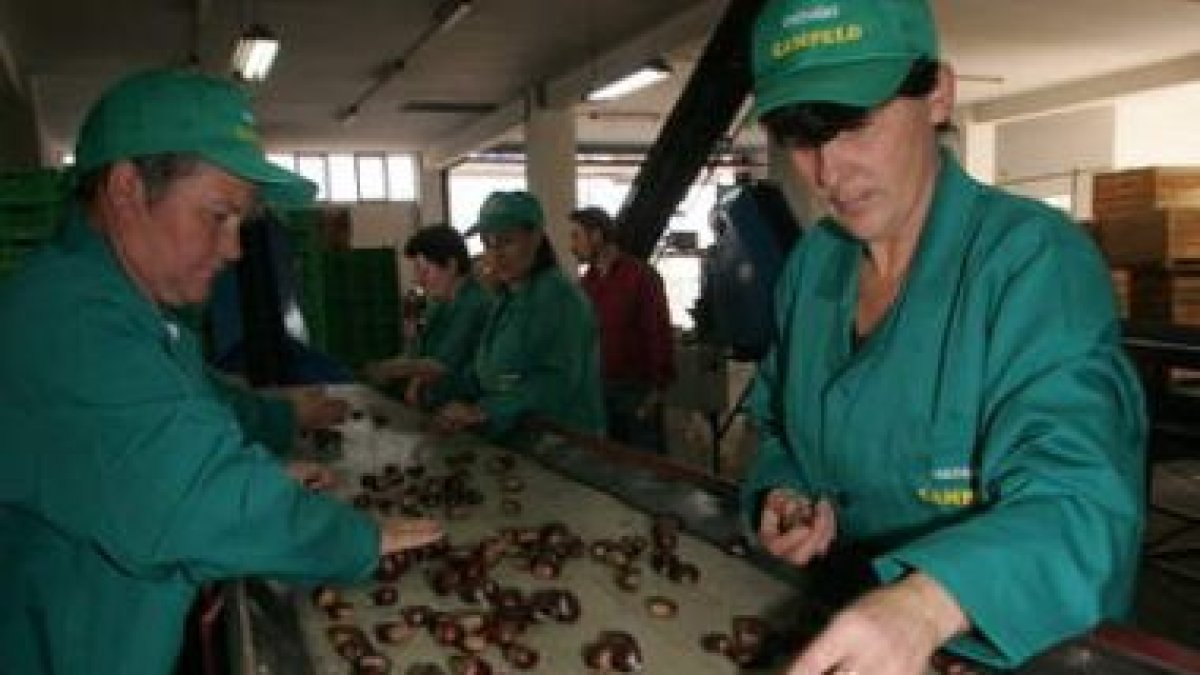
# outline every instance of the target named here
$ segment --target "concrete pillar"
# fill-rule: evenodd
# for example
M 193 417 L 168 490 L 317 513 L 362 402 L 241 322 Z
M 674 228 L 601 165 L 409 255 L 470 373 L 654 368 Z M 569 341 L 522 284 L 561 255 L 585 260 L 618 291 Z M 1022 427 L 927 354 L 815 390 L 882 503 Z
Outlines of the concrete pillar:
M 525 128 L 526 152 L 526 173 L 528 188 L 540 200 L 546 216 L 546 231 L 564 269 L 574 274 L 579 266 L 570 252 L 570 231 L 569 212 L 576 207 L 576 127 L 573 107 L 547 108 L 532 102 L 530 106 Z
M 419 189 L 420 217 L 420 225 L 426 225 L 449 222 L 445 175 L 445 171 L 425 164 L 422 157 L 420 164 Z

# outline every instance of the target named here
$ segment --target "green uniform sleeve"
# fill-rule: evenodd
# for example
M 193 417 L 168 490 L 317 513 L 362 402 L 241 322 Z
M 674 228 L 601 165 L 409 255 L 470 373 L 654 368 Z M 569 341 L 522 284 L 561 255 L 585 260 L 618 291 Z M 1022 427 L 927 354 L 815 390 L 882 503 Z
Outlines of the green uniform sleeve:
M 53 469 L 33 472 L 43 482 L 53 476 L 54 484 L 41 490 L 40 512 L 58 528 L 94 545 L 131 576 L 158 578 L 182 574 L 199 581 L 248 575 L 261 575 L 294 580 L 354 580 L 371 572 L 378 558 L 378 528 L 371 519 L 326 496 L 309 491 L 287 476 L 280 463 L 260 446 L 248 442 L 227 406 L 213 396 L 196 351 L 183 336 L 164 349 L 146 341 L 143 327 L 123 325 L 121 311 L 93 305 L 83 311 L 81 333 L 92 338 L 80 343 L 69 373 L 72 396 L 47 406 L 31 438 L 55 439 L 44 455 L 57 461 Z
M 784 400 L 780 375 L 780 360 L 784 357 L 778 346 L 791 344 L 777 321 L 772 341 L 773 347 L 759 365 L 746 405 L 747 412 L 754 425 L 758 440 L 757 453 L 741 485 L 741 499 L 743 523 L 749 533 L 757 533 L 762 500 L 766 493 L 775 488 L 790 488 L 802 494 L 811 494 L 810 486 L 804 470 L 786 446 L 786 433 L 782 426 L 786 417 L 779 408 Z M 798 264 L 798 253 L 781 276 L 775 294 L 776 306 L 780 308 L 776 316 L 788 316 L 791 312 L 785 309 L 794 299 L 793 283 Z
M 425 404 L 432 409 L 457 398 L 461 398 L 473 391 L 470 374 L 475 352 L 485 327 L 491 307 L 491 298 L 475 281 L 467 281 L 454 301 L 454 306 L 441 308 L 444 314 L 440 321 L 439 331 L 429 335 L 423 346 L 422 356 L 433 358 L 446 368 L 444 376 L 430 386 L 425 392 Z
M 292 452 L 297 432 L 297 422 L 294 409 L 290 402 L 283 398 L 257 393 L 229 379 L 219 372 L 209 369 L 206 374 L 221 400 L 231 407 L 246 437 L 253 442 L 260 443 L 280 457 L 286 457 Z
M 980 505 L 971 516 L 904 545 L 877 560 L 877 572 L 888 581 L 916 568 L 937 580 L 958 602 L 973 623 L 974 633 L 951 644 L 952 648 L 994 664 L 1013 666 L 1057 640 L 1086 630 L 1104 617 L 1124 615 L 1135 579 L 1143 517 L 1143 446 L 1145 435 L 1143 403 L 1135 375 L 1121 352 L 1111 293 L 1098 256 L 1083 242 L 1056 241 L 1051 234 L 1010 254 L 994 257 L 1006 266 L 991 315 L 996 317 L 988 346 L 983 438 L 963 441 L 980 443 Z

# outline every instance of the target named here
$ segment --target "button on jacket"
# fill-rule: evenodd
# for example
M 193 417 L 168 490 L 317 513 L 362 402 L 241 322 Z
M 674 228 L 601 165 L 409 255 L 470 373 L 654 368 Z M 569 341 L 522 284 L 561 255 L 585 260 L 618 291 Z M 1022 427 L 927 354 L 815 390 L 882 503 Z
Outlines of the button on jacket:
M 185 615 L 200 583 L 254 574 L 299 581 L 360 579 L 371 572 L 378 558 L 378 530 L 370 519 L 327 497 L 306 490 L 286 475 L 277 459 L 246 437 L 222 387 L 208 377 L 195 335 L 162 313 L 132 285 L 99 235 L 76 213 L 57 239 L 0 288 L 0 426 L 4 430 L 0 466 L 0 669 L 4 675 L 164 675 L 170 672 L 180 646 Z M 271 414 L 243 400 L 243 414 Z
M 831 498 L 837 512 L 840 538 L 864 542 L 884 552 L 873 564 L 884 582 L 917 568 L 935 579 L 956 598 L 976 630 L 950 647 L 991 663 L 1010 666 L 1066 637 L 1128 611 L 1134 586 L 1143 515 L 1144 411 L 1139 384 L 1121 348 L 1113 295 L 1104 262 L 1080 228 L 1049 207 L 971 181 L 949 154 L 944 152 L 934 198 L 904 286 L 888 314 L 856 350 L 853 345 L 857 284 L 864 246 L 826 219 L 795 249 L 778 287 L 775 346 L 757 375 L 750 406 L 763 439 L 743 492 L 749 518 L 763 494 L 772 487 L 790 487 L 810 496 Z

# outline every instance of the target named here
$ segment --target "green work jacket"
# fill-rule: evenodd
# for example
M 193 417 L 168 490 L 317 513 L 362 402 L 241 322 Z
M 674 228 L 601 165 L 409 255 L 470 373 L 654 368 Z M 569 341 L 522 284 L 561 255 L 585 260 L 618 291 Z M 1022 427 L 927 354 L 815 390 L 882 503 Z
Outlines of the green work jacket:
M 1050 207 L 973 182 L 948 153 L 943 153 L 933 202 L 904 285 L 888 314 L 857 349 L 853 339 L 859 271 L 865 247 L 828 219 L 818 224 L 791 255 L 777 289 L 775 346 L 756 374 L 750 407 L 761 435 L 760 449 L 744 484 L 744 509 L 753 524 L 762 494 L 777 486 L 833 500 L 840 537 L 884 552 L 873 561 L 880 580 L 891 581 L 913 569 L 926 572 L 954 596 L 975 627 L 971 635 L 953 641 L 950 648 L 993 664 L 1009 666 L 1105 618 L 1122 617 L 1131 605 L 1143 522 L 1144 404 L 1138 381 L 1122 350 L 1113 294 L 1103 260 L 1082 230 Z
M 435 407 L 448 402 L 455 391 L 460 391 L 470 376 L 476 349 L 492 308 L 492 296 L 474 278 L 466 278 L 451 301 L 432 302 L 426 314 L 425 326 L 417 345 L 416 356 L 434 359 L 447 368 L 444 376 L 425 390 L 424 397 L 425 406 Z
M 484 331 L 474 361 L 473 399 L 485 410 L 488 417 L 486 435 L 502 440 L 510 433 L 521 416 L 528 414 L 543 416 L 573 429 L 600 435 L 605 428 L 596 323 L 590 305 L 581 291 L 556 267 L 535 274 L 529 279 L 499 294 Z
M 5 431 L 0 450 L 0 595 L 0 673 L 27 675 L 169 675 L 180 645 L 186 611 L 201 583 L 253 574 L 306 582 L 359 579 L 370 573 L 378 557 L 378 529 L 371 520 L 339 502 L 307 490 L 288 477 L 277 459 L 244 435 L 235 412 L 206 373 L 195 335 L 170 319 L 134 288 L 102 238 L 76 213 L 58 237 L 0 289 L 0 427 Z

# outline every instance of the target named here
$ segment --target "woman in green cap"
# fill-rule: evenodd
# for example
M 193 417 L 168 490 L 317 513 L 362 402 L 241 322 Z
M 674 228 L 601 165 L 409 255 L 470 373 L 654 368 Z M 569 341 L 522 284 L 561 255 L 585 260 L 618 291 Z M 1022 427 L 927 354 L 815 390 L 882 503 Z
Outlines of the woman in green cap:
M 367 369 L 368 378 L 378 383 L 403 382 L 403 398 L 410 405 L 435 408 L 447 403 L 452 393 L 463 390 L 471 369 L 477 345 L 491 308 L 491 296 L 474 277 L 466 245 L 461 234 L 448 225 L 436 225 L 419 229 L 405 244 L 404 255 L 411 260 L 416 285 L 422 289 L 429 301 L 413 354 L 371 364 Z
M 1122 352 L 1114 301 L 1104 262 L 1082 229 L 1051 208 L 973 181 L 936 139 L 954 109 L 954 75 L 939 61 L 934 24 L 925 0 L 772 0 L 757 19 L 753 55 L 757 114 L 828 212 L 794 250 L 777 286 L 774 348 L 759 368 L 750 405 L 760 436 L 760 448 L 743 485 L 747 521 L 767 550 L 796 566 L 824 567 L 833 578 L 848 576 L 850 553 L 858 553 L 875 586 L 852 600 L 799 655 L 788 675 L 919 675 L 940 646 L 1006 668 L 1103 620 L 1123 618 L 1131 605 L 1143 521 L 1144 409 L 1137 377 Z
M 181 645 L 185 615 L 201 584 L 255 575 L 306 582 L 368 579 L 382 554 L 434 542 L 442 533 L 434 521 L 394 518 L 375 520 L 289 476 L 286 463 L 257 441 L 253 421 L 241 417 L 228 388 L 211 377 L 202 359 L 198 337 L 173 315 L 177 308 L 205 301 L 219 267 L 240 256 L 238 229 L 262 194 L 273 200 L 311 197 L 312 184 L 265 161 L 245 94 L 230 82 L 187 71 L 152 71 L 127 78 L 108 90 L 89 113 L 76 145 L 77 189 L 68 217 L 56 238 L 0 289 L 0 425 L 6 437 L 0 448 L 0 598 L 0 672 L 24 675 L 168 675 Z
M 541 417 L 578 431 L 602 434 L 605 427 L 598 359 L 597 329 L 590 305 L 579 289 L 562 273 L 543 230 L 544 216 L 536 197 L 526 191 L 494 192 L 484 201 L 474 233 L 482 235 L 493 277 L 498 285 L 497 299 L 474 359 L 472 383 L 459 399 L 441 408 L 436 415 L 437 424 L 445 430 L 477 429 L 501 441 L 520 439 L 518 423 L 525 416 Z

